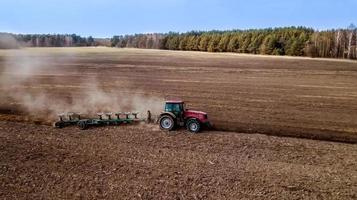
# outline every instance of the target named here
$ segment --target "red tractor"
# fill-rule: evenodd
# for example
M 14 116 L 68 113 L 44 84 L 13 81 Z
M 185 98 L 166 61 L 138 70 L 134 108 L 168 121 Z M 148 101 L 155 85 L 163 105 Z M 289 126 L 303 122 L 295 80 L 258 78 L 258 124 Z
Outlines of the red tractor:
M 208 119 L 207 113 L 199 111 L 190 110 L 185 108 L 185 103 L 182 101 L 166 101 L 165 106 L 165 110 L 161 114 L 159 118 L 160 129 L 170 131 L 178 127 L 186 127 L 188 131 L 192 132 L 193 133 L 198 133 L 204 127 L 210 127 L 210 123 Z

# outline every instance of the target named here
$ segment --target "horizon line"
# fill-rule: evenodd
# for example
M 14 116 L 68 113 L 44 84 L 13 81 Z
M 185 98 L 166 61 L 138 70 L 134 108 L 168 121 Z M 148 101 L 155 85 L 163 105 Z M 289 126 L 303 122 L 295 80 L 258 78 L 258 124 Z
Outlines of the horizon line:
M 297 26 L 280 26 L 261 28 L 245 28 L 239 29 L 241 28 L 225 29 L 220 29 L 200 30 L 178 31 L 155 32 L 145 32 L 137 33 L 139 32 L 133 33 L 128 33 L 114 34 L 111 36 L 94 36 L 90 34 L 70 33 L 48 33 L 50 32 L 44 33 L 36 33 L 9 31 L 0 31 L 0 33 L 19 35 L 75 35 L 83 37 L 92 37 L 96 39 L 109 39 L 114 37 L 115 36 L 139 35 L 152 34 L 167 34 L 172 33 L 183 34 L 193 32 L 212 32 L 216 31 L 219 32 L 240 31 L 248 31 L 261 30 L 274 29 L 295 28 L 310 29 L 314 31 L 330 31 L 341 30 L 345 30 L 349 29 L 349 27 L 353 26 L 355 30 L 357 28 L 353 23 L 352 23 L 344 28 L 315 28 L 301 25 Z

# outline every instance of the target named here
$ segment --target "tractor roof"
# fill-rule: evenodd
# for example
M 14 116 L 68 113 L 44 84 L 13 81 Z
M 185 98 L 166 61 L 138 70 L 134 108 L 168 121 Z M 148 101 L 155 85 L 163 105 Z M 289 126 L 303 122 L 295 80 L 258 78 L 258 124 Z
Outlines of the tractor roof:
M 176 104 L 183 103 L 183 101 L 179 100 L 169 100 L 165 102 L 167 103 L 171 103 Z

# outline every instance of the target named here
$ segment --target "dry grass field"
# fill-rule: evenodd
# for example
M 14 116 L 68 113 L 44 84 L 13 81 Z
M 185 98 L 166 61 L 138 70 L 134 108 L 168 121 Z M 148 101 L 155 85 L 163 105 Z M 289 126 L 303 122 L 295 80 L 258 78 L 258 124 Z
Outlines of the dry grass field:
M 353 143 L 357 143 L 357 62 L 337 60 L 208 53 L 129 49 L 95 48 L 40 48 L 32 49 L 0 51 L 0 199 L 99 199 L 260 199 L 357 199 L 357 146 Z M 56 113 L 74 111 L 90 114 L 101 111 L 140 111 L 144 113 L 149 109 L 158 114 L 165 99 L 184 99 L 190 108 L 207 111 L 216 130 L 192 136 L 181 130 L 168 134 L 159 130 L 158 125 L 147 125 L 91 128 L 82 132 L 75 127 L 54 129 L 48 125 L 55 119 Z M 314 140 L 278 136 L 287 136 L 320 139 Z

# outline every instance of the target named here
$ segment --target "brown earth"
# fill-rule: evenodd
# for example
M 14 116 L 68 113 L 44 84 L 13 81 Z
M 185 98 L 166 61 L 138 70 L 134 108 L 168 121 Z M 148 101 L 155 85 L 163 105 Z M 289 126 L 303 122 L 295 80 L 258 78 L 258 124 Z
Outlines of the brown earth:
M 84 131 L 71 127 L 57 130 L 47 126 L 0 121 L 0 199 L 7 199 L 357 199 L 357 145 L 350 144 L 252 134 L 243 134 L 227 132 L 207 132 L 203 134 L 191 135 L 182 130 L 169 134 L 158 130 L 156 125 L 129 126 L 94 128 Z
M 29 110 L 36 116 L 40 110 L 21 109 L 23 102 L 6 94 L 11 94 L 19 90 L 18 94 L 26 93 L 37 94 L 45 94 L 53 98 L 71 103 L 77 99 L 83 100 L 83 108 L 89 107 L 82 93 L 93 90 L 90 84 L 95 80 L 100 88 L 111 96 L 120 96 L 115 101 L 120 104 L 120 97 L 140 94 L 148 97 L 153 96 L 163 99 L 176 98 L 186 100 L 190 107 L 209 112 L 210 118 L 217 130 L 253 133 L 259 133 L 340 141 L 357 142 L 357 62 L 336 60 L 262 56 L 255 56 L 236 54 L 220 54 L 193 52 L 182 52 L 151 50 L 96 48 L 45 48 L 41 49 L 25 49 L 24 53 L 12 55 L 11 51 L 0 51 L 0 72 L 16 83 L 1 89 L 3 94 L 0 100 L 2 113 L 16 113 Z M 41 65 L 41 68 L 31 75 L 31 79 L 17 83 L 17 79 L 21 80 L 16 73 L 9 71 L 8 67 L 16 67 L 20 59 L 20 64 Z M 6 56 L 15 58 L 8 61 Z M 152 109 L 152 105 L 146 105 L 148 109 Z M 146 104 L 145 99 L 142 104 Z M 1 118 L 6 119 L 6 115 Z
M 275 57 L 148 50 L 96 48 L 43 48 L 18 51 L 0 51 L 0 199 L 227 199 L 357 199 L 357 145 L 351 144 L 261 135 L 256 133 L 281 136 L 304 137 L 353 143 L 357 141 L 357 62 L 336 60 Z M 56 112 L 66 111 L 66 106 L 81 112 L 100 109 L 144 109 L 153 109 L 162 106 L 161 99 L 177 98 L 185 100 L 191 108 L 207 111 L 217 130 L 192 136 L 181 130 L 168 134 L 158 130 L 158 125 L 146 125 L 92 128 L 80 132 L 75 126 L 59 130 L 40 124 L 50 124 Z

